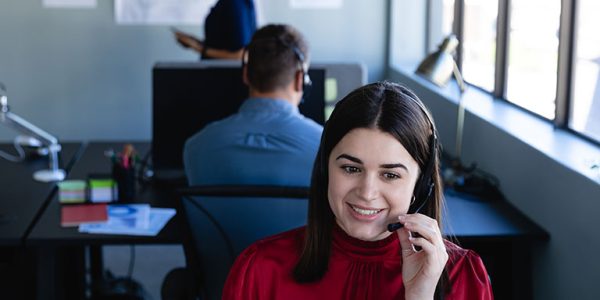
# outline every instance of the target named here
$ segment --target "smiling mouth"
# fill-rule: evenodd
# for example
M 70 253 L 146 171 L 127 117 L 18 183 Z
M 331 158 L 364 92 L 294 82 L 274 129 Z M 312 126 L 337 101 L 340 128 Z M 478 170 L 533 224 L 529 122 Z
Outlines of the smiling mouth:
M 353 210 L 357 213 L 361 215 L 367 216 L 371 216 L 377 214 L 382 211 L 384 210 L 382 209 L 372 209 L 360 208 L 355 206 L 351 204 L 349 204 L 352 209 Z

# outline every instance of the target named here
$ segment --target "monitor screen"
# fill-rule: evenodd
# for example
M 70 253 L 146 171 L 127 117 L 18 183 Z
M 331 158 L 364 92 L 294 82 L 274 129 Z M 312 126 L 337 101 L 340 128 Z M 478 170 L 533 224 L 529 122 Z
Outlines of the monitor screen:
M 167 177 L 178 177 L 183 176 L 183 147 L 186 140 L 209 123 L 226 117 L 236 112 L 242 103 L 248 96 L 248 89 L 242 80 L 242 73 L 240 63 L 227 61 L 205 61 L 190 63 L 157 63 L 153 68 L 153 106 L 152 137 L 152 159 L 156 177 L 160 177 L 161 171 Z M 321 68 L 312 68 L 308 71 L 312 81 L 312 87 L 310 92 L 299 107 L 301 113 L 320 124 L 324 124 L 324 98 L 325 70 Z

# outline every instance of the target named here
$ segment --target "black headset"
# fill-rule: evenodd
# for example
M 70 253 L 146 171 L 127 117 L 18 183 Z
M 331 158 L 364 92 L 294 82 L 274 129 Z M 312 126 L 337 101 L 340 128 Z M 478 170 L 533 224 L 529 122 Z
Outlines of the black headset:
M 432 133 L 429 138 L 430 154 L 429 160 L 427 161 L 415 186 L 413 193 L 415 200 L 410 206 L 408 213 L 417 213 L 422 209 L 430 198 L 435 188 L 434 177 L 435 160 L 438 154 L 438 144 L 437 131 L 434 123 L 428 111 L 423 104 L 413 92 L 403 88 L 401 90 L 403 94 L 412 100 L 421 110 L 430 126 Z
M 302 74 L 303 99 L 309 94 L 312 87 L 312 81 L 308 73 L 308 65 L 305 61 L 305 57 L 301 50 L 295 45 L 291 45 L 291 47 L 297 58 L 299 62 L 300 66 L 299 70 L 303 73 Z M 279 39 L 284 45 L 287 44 L 283 39 L 279 38 Z
M 437 130 L 428 111 L 422 102 L 418 99 L 416 95 L 403 87 L 402 86 L 401 92 L 417 105 L 425 116 L 431 128 L 432 133 L 429 139 L 430 153 L 430 157 L 423 169 L 414 189 L 413 194 L 416 200 L 409 207 L 408 214 L 418 213 L 423 208 L 430 198 L 435 188 L 435 183 L 433 178 L 434 174 L 435 162 L 437 156 L 438 148 Z M 404 226 L 401 223 L 398 222 L 394 223 L 388 224 L 388 231 L 392 232 Z
M 308 65 L 306 62 L 305 56 L 298 46 L 289 42 L 285 41 L 282 37 L 278 36 L 278 37 L 259 39 L 255 40 L 250 43 L 260 42 L 268 40 L 275 40 L 284 46 L 291 49 L 294 53 L 299 64 L 298 70 L 302 72 L 302 84 L 303 94 L 302 101 L 307 97 L 310 92 L 312 86 L 312 82 L 310 77 L 308 73 Z M 246 65 L 247 61 L 248 47 L 245 47 L 242 56 L 242 68 Z

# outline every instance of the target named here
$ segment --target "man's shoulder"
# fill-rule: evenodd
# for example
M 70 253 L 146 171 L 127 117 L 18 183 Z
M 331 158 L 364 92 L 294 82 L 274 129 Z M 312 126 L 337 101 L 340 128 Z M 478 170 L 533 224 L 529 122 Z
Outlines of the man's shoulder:
M 236 113 L 223 119 L 212 122 L 208 124 L 197 132 L 187 139 L 186 144 L 195 144 L 200 142 L 204 142 L 208 140 L 212 141 L 216 138 L 222 136 L 222 133 L 231 130 L 235 128 L 239 128 L 238 122 L 236 120 Z
M 303 133 L 316 135 L 320 136 L 323 130 L 323 126 L 312 119 L 300 114 L 296 120 L 297 125 L 296 123 L 293 129 L 303 131 Z

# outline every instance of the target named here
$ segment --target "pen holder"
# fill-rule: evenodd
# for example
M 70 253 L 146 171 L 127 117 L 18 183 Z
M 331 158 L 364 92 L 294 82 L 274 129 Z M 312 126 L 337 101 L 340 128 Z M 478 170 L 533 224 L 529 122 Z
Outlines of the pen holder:
M 118 196 L 118 201 L 128 201 L 132 200 L 135 196 L 135 168 L 132 167 L 126 168 L 122 165 L 118 163 L 113 163 L 112 172 L 112 176 L 117 184 Z

